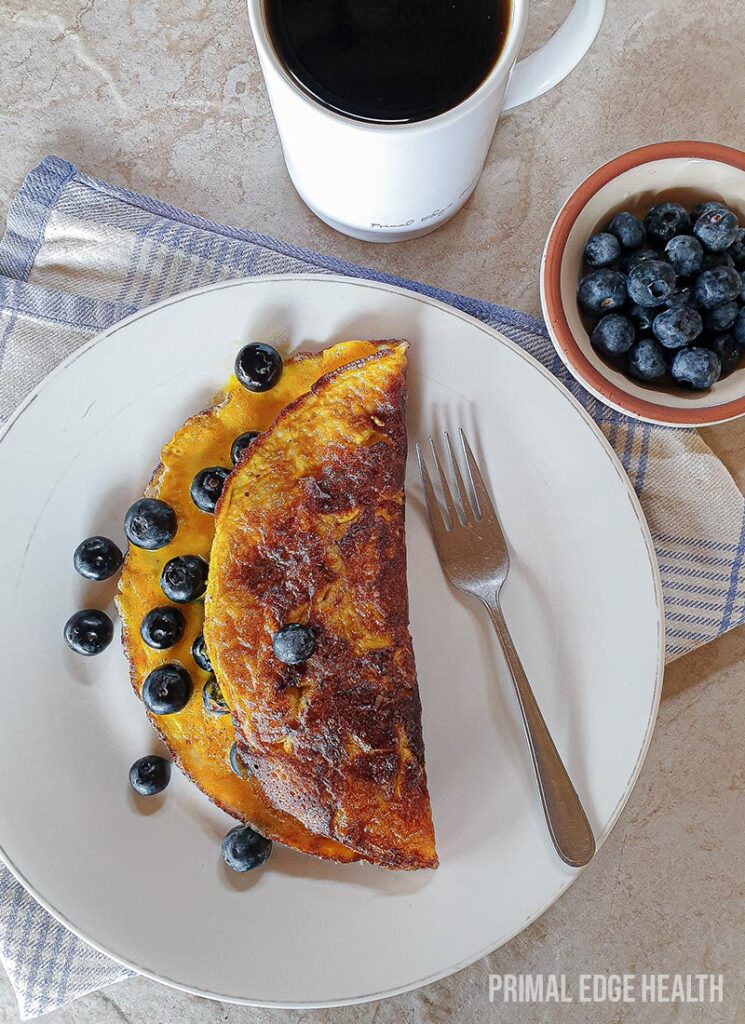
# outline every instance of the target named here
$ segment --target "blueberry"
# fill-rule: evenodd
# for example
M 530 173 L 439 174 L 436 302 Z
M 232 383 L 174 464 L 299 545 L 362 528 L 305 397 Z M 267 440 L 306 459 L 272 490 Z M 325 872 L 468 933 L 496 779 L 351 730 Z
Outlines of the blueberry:
M 107 648 L 113 637 L 114 627 L 111 619 L 106 613 L 97 609 L 84 609 L 73 614 L 66 623 L 64 629 L 64 638 L 69 647 L 77 653 L 86 656 L 92 656 L 100 653 Z
M 197 508 L 206 513 L 214 513 L 216 505 L 222 492 L 225 482 L 230 472 L 227 468 L 216 466 L 200 470 L 193 479 L 190 488 L 190 495 Z
M 230 747 L 228 760 L 231 768 L 235 776 L 245 782 L 252 774 L 252 769 L 247 763 L 244 756 L 235 742 Z
M 621 244 L 618 238 L 613 234 L 602 232 L 592 236 L 588 241 L 584 250 L 584 258 L 588 265 L 594 268 L 609 267 L 621 254 Z
M 659 242 L 666 243 L 676 235 L 685 234 L 690 229 L 690 220 L 684 207 L 678 203 L 672 202 L 663 202 L 652 207 L 645 217 L 644 224 L 648 237 Z
M 633 323 L 624 316 L 617 314 L 609 314 L 598 321 L 592 332 L 591 339 L 594 346 L 607 356 L 616 356 L 621 355 L 628 351 L 635 339 L 636 333 Z
M 745 347 L 745 307 L 739 311 L 733 326 L 733 334 L 738 344 Z
M 699 307 L 706 309 L 711 309 L 737 298 L 742 286 L 740 276 L 734 268 L 726 267 L 716 267 L 704 271 L 696 278 L 693 287 L 694 300 Z
M 202 697 L 204 709 L 211 714 L 216 715 L 221 715 L 230 714 L 230 709 L 222 694 L 221 690 L 214 675 L 212 675 L 205 683 L 202 690 Z
M 713 351 L 702 347 L 688 347 L 680 350 L 676 353 L 671 366 L 672 378 L 680 385 L 695 390 L 704 390 L 710 387 L 720 377 L 722 366 L 720 359 Z
M 642 248 L 623 257 L 621 261 L 620 268 L 622 272 L 628 274 L 631 270 L 642 262 L 652 259 L 656 260 L 660 257 L 655 250 L 648 248 Z
M 249 431 L 237 436 L 232 445 L 230 454 L 232 463 L 235 466 L 240 460 L 244 453 L 259 435 L 259 433 L 254 431 Z
M 627 290 L 632 301 L 644 307 L 651 307 L 662 305 L 675 290 L 675 274 L 673 268 L 667 263 L 660 260 L 645 260 L 630 271 L 627 278 Z
M 718 252 L 706 252 L 704 255 L 701 269 L 705 270 L 720 266 L 734 267 L 735 263 L 731 255 L 728 251 L 722 251 Z
M 729 252 L 734 262 L 735 266 L 739 269 L 745 268 L 745 228 L 738 227 L 734 241 L 730 247 Z
M 665 245 L 665 253 L 676 274 L 684 276 L 698 273 L 702 269 L 703 257 L 703 248 L 699 240 L 690 235 L 676 235 Z
M 102 581 L 108 579 L 118 571 L 124 558 L 118 546 L 111 540 L 102 536 L 94 536 L 88 538 L 79 544 L 74 553 L 73 562 L 75 570 L 82 576 L 91 581 Z
M 197 666 L 204 671 L 210 673 L 213 671 L 207 650 L 203 633 L 200 633 L 195 639 L 192 645 L 191 650 L 192 656 Z
M 624 250 L 635 250 L 642 246 L 647 236 L 643 225 L 637 218 L 627 211 L 622 211 L 614 216 L 606 230 L 616 236 Z
M 666 372 L 666 365 L 663 348 L 655 338 L 643 337 L 633 345 L 628 354 L 628 370 L 630 375 L 642 381 L 652 381 L 660 379 Z
M 654 312 L 651 308 L 645 308 L 633 302 L 627 309 L 626 313 L 636 327 L 641 332 L 646 332 L 651 331 Z
M 735 322 L 740 308 L 738 303 L 734 300 L 723 304 L 705 312 L 703 316 L 703 324 L 707 329 L 718 332 L 727 331 L 732 327 Z
M 610 312 L 623 306 L 626 300 L 626 291 L 624 275 L 616 270 L 600 269 L 592 272 L 582 278 L 579 285 L 578 296 L 580 303 L 587 311 L 598 315 L 603 313 Z
M 178 609 L 171 606 L 164 606 L 153 609 L 147 613 L 143 619 L 140 628 L 140 633 L 143 640 L 149 647 L 159 650 L 167 649 L 175 645 L 182 637 L 185 627 L 185 620 L 183 615 Z
M 275 656 L 282 662 L 289 665 L 296 665 L 305 662 L 313 653 L 315 649 L 315 637 L 312 629 L 297 623 L 292 623 L 282 627 L 272 638 L 272 645 Z
M 265 838 L 248 825 L 240 825 L 229 831 L 223 840 L 221 848 L 224 861 L 229 868 L 237 872 L 246 872 L 261 866 L 266 862 L 272 851 L 272 841 Z
M 155 715 L 166 715 L 176 713 L 182 710 L 188 703 L 192 693 L 192 682 L 189 673 L 180 665 L 173 663 L 160 666 L 152 671 L 146 678 L 142 687 L 142 699 L 147 709 Z
M 719 357 L 721 364 L 721 377 L 725 376 L 732 372 L 738 365 L 743 351 L 730 333 L 722 333 L 710 338 L 706 343 L 706 347 L 712 351 Z
M 745 303 L 745 271 L 739 272 L 740 280 L 740 288 L 739 297 L 742 302 Z
M 177 531 L 177 519 L 174 511 L 168 504 L 158 499 L 144 498 L 135 502 L 127 511 L 124 523 L 125 532 L 130 542 L 135 546 L 149 550 L 155 550 L 163 547 L 172 541 Z
M 176 556 L 166 563 L 162 571 L 160 581 L 163 592 L 168 599 L 176 603 L 188 603 L 198 599 L 205 593 L 208 575 L 208 563 L 198 556 L 190 555 Z
M 171 772 L 171 765 L 169 761 L 157 755 L 147 755 L 134 762 L 129 771 L 129 780 L 133 789 L 141 796 L 151 796 L 162 792 L 167 786 L 170 780 Z
M 235 373 L 238 380 L 247 390 L 254 392 L 264 392 L 274 387 L 280 378 L 283 368 L 282 358 L 277 350 L 270 345 L 259 343 L 252 343 L 243 347 L 238 354 L 235 361 Z
M 702 330 L 702 320 L 698 311 L 689 305 L 677 305 L 664 310 L 657 315 L 653 322 L 653 332 L 660 343 L 667 348 L 676 349 L 692 343 L 700 334 Z
M 690 218 L 691 222 L 695 223 L 701 215 L 717 208 L 725 208 L 723 202 L 712 200 L 708 200 L 700 203 L 693 207 L 691 211 Z
M 727 249 L 735 240 L 737 234 L 738 224 L 735 214 L 731 211 L 724 207 L 719 207 L 701 214 L 696 221 L 693 228 L 693 232 L 707 250 L 717 252 Z

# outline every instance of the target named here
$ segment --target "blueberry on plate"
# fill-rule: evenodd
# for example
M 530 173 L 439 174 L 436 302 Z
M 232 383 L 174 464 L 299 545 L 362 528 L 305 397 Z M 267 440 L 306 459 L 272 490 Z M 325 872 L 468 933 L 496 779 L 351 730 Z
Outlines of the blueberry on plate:
M 733 324 L 733 335 L 738 344 L 745 347 L 745 308 L 739 310 L 739 312 Z
M 628 211 L 621 211 L 613 217 L 606 231 L 616 236 L 624 250 L 636 250 L 642 246 L 646 237 L 646 232 L 642 223 Z
M 166 503 L 158 499 L 142 498 L 131 505 L 126 514 L 124 524 L 125 532 L 130 542 L 135 546 L 149 550 L 160 549 L 172 541 L 177 531 L 177 520 L 174 510 Z
M 172 647 L 180 640 L 183 635 L 185 627 L 185 619 L 180 610 L 171 606 L 163 606 L 150 610 L 143 619 L 140 628 L 140 633 L 144 642 L 153 649 L 162 650 Z
M 620 264 L 620 268 L 623 273 L 627 274 L 635 267 L 647 260 L 656 260 L 660 258 L 658 253 L 654 250 L 646 247 L 630 253 L 623 257 Z
M 75 570 L 86 579 L 93 581 L 103 581 L 114 575 L 122 565 L 123 557 L 122 553 L 118 546 L 110 539 L 102 536 L 94 536 L 88 538 L 79 544 L 74 553 L 73 562 Z
M 114 628 L 111 618 L 103 611 L 96 609 L 84 609 L 73 614 L 67 621 L 64 628 L 64 638 L 68 646 L 76 653 L 86 656 L 92 656 L 100 653 L 108 647 L 113 637 Z
M 259 435 L 259 433 L 254 431 L 248 431 L 236 437 L 232 444 L 230 453 L 232 464 L 235 465 L 240 461 L 244 453 Z
M 584 249 L 584 258 L 588 265 L 594 268 L 600 268 L 607 267 L 614 263 L 621 255 L 621 244 L 618 238 L 613 234 L 605 232 L 600 232 L 590 237 Z
M 208 576 L 208 563 L 199 556 L 189 555 L 182 555 L 169 560 L 163 568 L 160 581 L 163 592 L 167 598 L 175 603 L 188 603 L 199 599 L 205 593 Z
M 698 239 L 690 235 L 676 235 L 665 245 L 665 253 L 667 258 L 677 275 L 684 276 L 695 274 L 702 269 L 704 253 L 703 248 Z
M 182 710 L 188 703 L 192 693 L 192 681 L 188 672 L 180 665 L 173 663 L 160 666 L 149 673 L 142 686 L 142 700 L 148 710 L 155 715 L 166 715 L 176 713 Z
M 627 317 L 614 313 L 604 317 L 597 322 L 592 332 L 591 337 L 592 344 L 604 354 L 608 356 L 617 356 L 625 354 L 634 342 L 636 337 L 636 331 L 633 323 Z
M 202 697 L 204 709 L 209 713 L 216 716 L 230 714 L 230 709 L 222 694 L 220 687 L 214 675 L 212 675 L 205 683 L 202 690 Z
M 615 310 L 623 306 L 626 300 L 626 288 L 624 275 L 616 270 L 600 269 L 591 272 L 583 277 L 580 282 L 578 292 L 579 303 L 589 312 L 598 315 Z
M 714 200 L 707 200 L 695 205 L 691 211 L 690 217 L 691 223 L 695 223 L 701 215 L 717 208 L 726 208 L 722 202 Z
M 229 831 L 223 840 L 221 848 L 224 861 L 229 868 L 237 872 L 246 872 L 261 866 L 266 862 L 272 851 L 272 841 L 265 838 L 248 825 L 240 825 Z
M 264 392 L 274 387 L 280 378 L 283 368 L 282 358 L 277 350 L 268 344 L 258 343 L 252 343 L 243 347 L 238 354 L 235 361 L 235 373 L 238 380 L 247 390 L 254 392 Z
M 275 656 L 282 662 L 289 665 L 295 665 L 303 663 L 309 659 L 315 650 L 315 636 L 312 629 L 297 623 L 292 623 L 282 627 L 272 638 L 272 645 Z
M 721 376 L 723 377 L 729 374 L 738 366 L 743 351 L 730 333 L 723 333 L 712 336 L 706 343 L 706 347 L 716 354 L 719 358 L 721 363 Z
M 719 356 L 708 348 L 698 347 L 688 347 L 680 350 L 676 353 L 671 366 L 671 373 L 675 382 L 681 386 L 695 390 L 706 390 L 720 378 L 722 366 Z
M 133 789 L 141 796 L 151 796 L 162 792 L 168 785 L 171 775 L 171 762 L 157 755 L 147 755 L 134 762 L 129 771 L 129 780 Z
M 247 764 L 243 755 L 236 743 L 232 743 L 229 752 L 229 762 L 231 769 L 236 777 L 244 781 L 248 779 L 252 773 L 251 767 Z
M 710 269 L 714 267 L 723 266 L 734 267 L 735 263 L 729 251 L 728 250 L 717 252 L 705 252 L 702 263 L 702 270 Z
M 691 344 L 701 333 L 703 327 L 700 313 L 692 307 L 687 305 L 677 305 L 666 309 L 656 315 L 653 322 L 653 332 L 658 341 L 667 348 L 676 349 Z
M 627 290 L 632 301 L 643 307 L 651 307 L 662 305 L 675 292 L 675 272 L 669 264 L 659 259 L 653 260 L 649 259 L 640 263 L 629 272 L 627 279 Z
M 705 249 L 714 252 L 723 251 L 734 243 L 737 233 L 738 225 L 737 218 L 734 213 L 725 207 L 717 207 L 701 214 L 695 222 L 693 228 L 693 232 Z
M 738 314 L 740 307 L 736 300 L 732 300 L 712 309 L 705 311 L 702 319 L 704 327 L 710 330 L 718 332 L 728 331 L 734 324 Z
M 645 217 L 644 224 L 648 238 L 662 243 L 666 243 L 675 236 L 687 233 L 690 228 L 690 220 L 687 212 L 681 204 L 673 202 L 663 202 L 652 207 Z
M 632 322 L 639 332 L 643 333 L 651 331 L 655 313 L 652 308 L 644 308 L 635 303 L 631 303 L 624 312 Z
M 730 247 L 729 252 L 737 269 L 741 269 L 745 268 L 745 228 L 738 227 L 734 241 Z
M 214 513 L 216 505 L 222 492 L 225 482 L 230 472 L 227 468 L 216 466 L 200 470 L 194 477 L 190 486 L 190 495 L 197 508 L 206 513 Z
M 703 309 L 710 309 L 738 298 L 742 285 L 740 276 L 734 268 L 724 266 L 702 271 L 694 281 L 693 294 L 696 304 Z
M 628 354 L 628 371 L 631 376 L 643 382 L 649 382 L 657 380 L 664 376 L 667 368 L 663 348 L 656 339 L 649 337 L 642 337 L 633 345 Z
M 202 670 L 210 673 L 213 671 L 207 650 L 203 633 L 200 633 L 195 639 L 192 645 L 191 650 L 192 656 L 197 666 Z

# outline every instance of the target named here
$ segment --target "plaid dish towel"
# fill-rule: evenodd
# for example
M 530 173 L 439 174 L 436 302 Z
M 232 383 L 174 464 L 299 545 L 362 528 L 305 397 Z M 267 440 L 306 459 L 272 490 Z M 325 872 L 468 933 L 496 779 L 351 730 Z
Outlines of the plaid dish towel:
M 0 421 L 4 420 L 45 375 L 80 344 L 128 314 L 176 293 L 221 280 L 270 273 L 338 273 L 400 285 L 444 301 L 502 331 L 547 366 L 577 398 L 605 433 L 638 492 L 653 536 L 662 577 L 665 602 L 668 658 L 677 657 L 745 621 L 745 502 L 730 475 L 696 432 L 655 427 L 634 421 L 598 403 L 574 381 L 556 355 L 541 321 L 513 310 L 341 262 L 257 234 L 219 225 L 93 178 L 60 159 L 50 156 L 30 172 L 8 212 L 6 233 L 0 244 Z M 31 1018 L 129 975 L 127 971 L 71 934 L 35 902 L 5 869 L 0 867 L 0 957 L 16 990 L 22 1018 Z

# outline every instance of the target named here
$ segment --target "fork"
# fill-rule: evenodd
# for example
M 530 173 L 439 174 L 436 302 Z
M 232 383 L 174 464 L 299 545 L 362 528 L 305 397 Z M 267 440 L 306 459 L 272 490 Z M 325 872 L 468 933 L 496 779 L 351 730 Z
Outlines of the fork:
M 497 514 L 466 436 L 461 428 L 459 434 L 475 504 L 470 498 L 448 432 L 444 434 L 452 479 L 455 483 L 458 501 L 453 496 L 433 439 L 429 440 L 447 515 L 444 516 L 420 445 L 416 443 L 416 453 L 437 554 L 446 577 L 459 590 L 479 599 L 486 607 L 509 668 L 520 708 L 547 824 L 557 853 L 569 866 L 580 867 L 588 863 L 595 853 L 595 840 L 584 810 L 543 718 L 511 637 L 500 606 L 500 592 L 509 571 L 509 553 Z

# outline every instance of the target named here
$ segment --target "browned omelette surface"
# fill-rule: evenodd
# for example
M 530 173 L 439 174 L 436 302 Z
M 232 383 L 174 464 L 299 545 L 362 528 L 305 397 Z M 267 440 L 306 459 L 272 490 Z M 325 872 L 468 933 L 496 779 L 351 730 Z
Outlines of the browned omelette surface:
M 408 622 L 404 517 L 406 344 L 389 342 L 365 358 L 330 373 L 282 413 L 249 450 L 227 482 L 219 502 L 206 605 L 205 635 L 216 676 L 232 709 L 241 748 L 271 803 L 320 836 L 326 836 L 378 864 L 400 868 L 434 867 L 437 863 L 424 764 L 420 703 Z M 302 666 L 286 666 L 273 655 L 272 638 L 282 624 L 302 622 L 315 630 L 316 650 Z
M 354 341 L 338 344 L 315 355 L 301 355 L 286 361 L 281 379 L 271 391 L 256 394 L 245 390 L 233 376 L 215 406 L 189 419 L 163 448 L 160 463 L 145 493 L 163 500 L 175 509 L 179 526 L 174 541 L 160 550 L 150 551 L 130 546 L 125 559 L 117 601 L 123 624 L 123 643 L 131 668 L 131 681 L 138 696 L 147 674 L 159 665 L 175 661 L 188 669 L 194 684 L 193 696 L 181 713 L 149 717 L 181 768 L 213 801 L 234 817 L 251 824 L 262 834 L 301 851 L 336 860 L 357 860 L 355 852 L 321 835 L 315 835 L 267 799 L 256 777 L 244 781 L 234 776 L 229 763 L 229 750 L 236 737 L 230 715 L 214 716 L 204 709 L 200 692 L 209 675 L 197 667 L 191 655 L 191 642 L 203 630 L 204 602 L 178 605 L 187 622 L 183 638 L 170 650 L 153 650 L 142 641 L 138 627 L 149 610 L 169 604 L 159 586 L 160 573 L 165 562 L 178 555 L 195 554 L 209 561 L 214 534 L 214 517 L 197 509 L 188 492 L 197 471 L 212 464 L 230 467 L 230 447 L 236 436 L 250 430 L 265 431 L 284 407 L 306 392 L 324 374 L 377 350 L 375 343 Z

